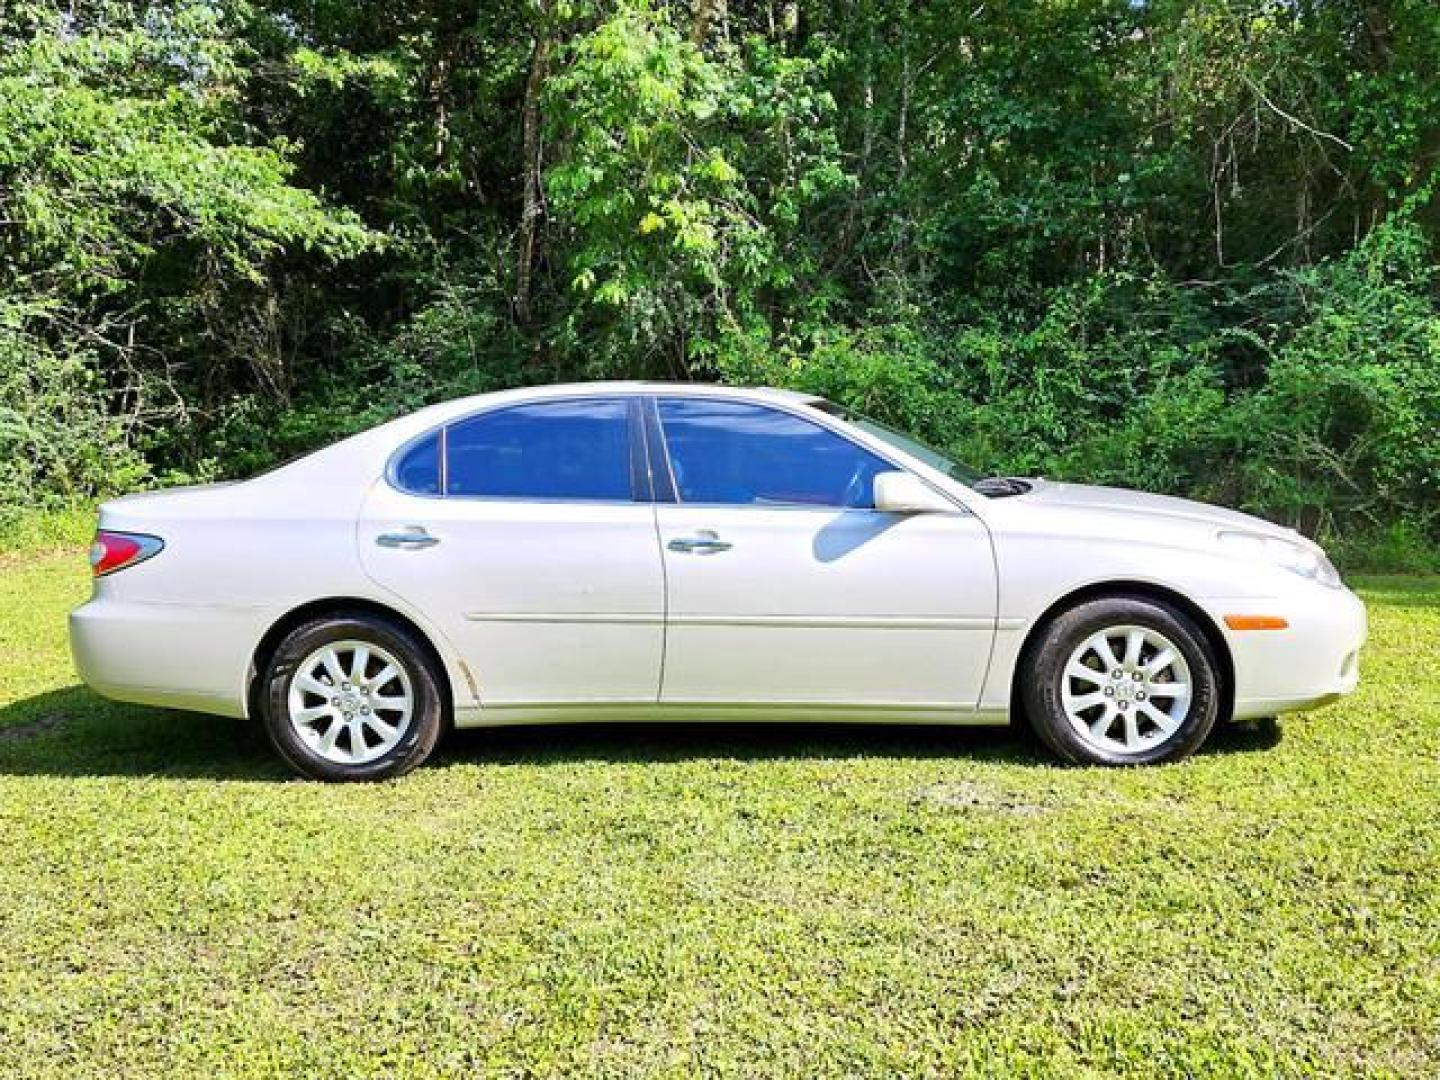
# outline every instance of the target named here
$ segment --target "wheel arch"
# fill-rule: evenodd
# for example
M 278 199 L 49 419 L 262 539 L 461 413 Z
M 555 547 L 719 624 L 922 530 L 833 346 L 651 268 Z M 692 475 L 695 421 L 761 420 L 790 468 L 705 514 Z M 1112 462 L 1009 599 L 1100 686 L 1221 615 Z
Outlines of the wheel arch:
M 280 644 L 289 633 L 305 622 L 318 617 L 357 614 L 379 617 L 398 624 L 414 635 L 421 644 L 438 674 L 442 684 L 442 708 L 446 728 L 453 726 L 455 699 L 454 687 L 448 666 L 428 633 L 411 618 L 391 607 L 373 600 L 353 597 L 332 597 L 305 603 L 280 616 L 262 636 L 253 653 L 247 676 L 245 697 L 248 717 L 258 718 L 262 684 L 261 673 L 265 671 Z
M 1233 716 L 1235 683 L 1234 661 L 1227 640 L 1213 619 L 1201 606 L 1177 590 L 1150 582 L 1131 580 L 1114 580 L 1091 583 L 1065 594 L 1053 602 L 1031 624 L 1017 657 L 1011 677 L 1010 700 L 1011 714 L 1028 724 L 1020 688 L 1033 651 L 1045 628 L 1059 615 L 1081 603 L 1100 598 L 1134 598 L 1162 602 L 1177 609 L 1191 619 L 1204 635 L 1216 658 L 1220 685 L 1219 719 L 1223 722 Z

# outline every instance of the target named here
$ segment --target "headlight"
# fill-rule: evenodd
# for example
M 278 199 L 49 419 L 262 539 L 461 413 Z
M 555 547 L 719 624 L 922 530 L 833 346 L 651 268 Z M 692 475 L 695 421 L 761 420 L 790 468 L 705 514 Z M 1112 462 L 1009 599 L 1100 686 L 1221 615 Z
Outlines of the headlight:
M 1342 583 L 1339 573 L 1320 548 L 1312 544 L 1293 541 L 1265 534 L 1235 531 L 1222 531 L 1217 536 L 1222 545 L 1232 549 L 1235 553 L 1279 566 L 1331 588 L 1339 588 Z

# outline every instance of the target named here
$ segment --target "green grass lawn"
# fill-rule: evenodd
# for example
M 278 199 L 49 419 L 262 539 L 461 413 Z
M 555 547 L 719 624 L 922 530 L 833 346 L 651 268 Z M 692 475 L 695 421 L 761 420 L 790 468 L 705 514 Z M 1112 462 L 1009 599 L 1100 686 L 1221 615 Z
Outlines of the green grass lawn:
M 832 1076 L 875 1075 L 1437 1075 L 1440 1064 L 1440 580 L 1367 580 L 1373 631 L 1361 691 L 1338 706 L 1282 722 L 1280 736 L 1230 731 L 1184 766 L 1124 772 L 1061 769 L 1004 731 L 872 728 L 573 728 L 461 734 L 419 773 L 386 786 L 334 787 L 289 780 L 251 724 L 108 703 L 75 684 L 62 616 L 88 589 L 79 554 L 0 558 L 0 1076 L 363 1075 Z

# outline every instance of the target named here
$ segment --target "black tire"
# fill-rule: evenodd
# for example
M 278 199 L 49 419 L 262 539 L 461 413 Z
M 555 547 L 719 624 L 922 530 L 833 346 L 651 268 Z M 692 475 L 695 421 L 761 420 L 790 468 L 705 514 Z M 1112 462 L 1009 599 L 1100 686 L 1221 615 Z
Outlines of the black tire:
M 379 781 L 404 775 L 425 761 L 434 750 L 444 726 L 441 678 L 427 649 L 406 626 L 368 613 L 344 613 L 312 619 L 295 628 L 279 643 L 265 670 L 260 698 L 266 731 L 277 752 L 295 770 L 306 777 L 329 782 Z M 383 648 L 402 666 L 414 699 L 409 724 L 394 746 L 375 759 L 361 763 L 342 763 L 325 758 L 302 739 L 290 722 L 288 702 L 292 682 L 305 659 L 328 644 L 345 641 L 361 642 Z
M 1174 762 L 1191 755 L 1205 740 L 1216 723 L 1221 695 L 1219 668 L 1212 646 L 1191 618 L 1168 604 L 1147 598 L 1116 596 L 1087 600 L 1061 613 L 1044 626 L 1026 653 L 1020 673 L 1022 698 L 1030 725 L 1043 742 L 1062 760 L 1076 765 L 1133 766 Z M 1155 745 L 1131 751 L 1111 750 L 1081 736 L 1066 714 L 1063 702 L 1067 666 L 1075 650 L 1100 631 L 1121 626 L 1136 626 L 1156 631 L 1174 645 L 1189 668 L 1191 688 L 1189 707 L 1177 728 L 1161 741 L 1158 727 L 1152 724 L 1146 734 L 1157 738 Z M 1088 679 L 1071 682 L 1078 690 L 1089 684 Z M 1100 713 L 1086 713 L 1081 716 L 1082 721 Z M 1123 712 L 1117 721 L 1123 731 Z

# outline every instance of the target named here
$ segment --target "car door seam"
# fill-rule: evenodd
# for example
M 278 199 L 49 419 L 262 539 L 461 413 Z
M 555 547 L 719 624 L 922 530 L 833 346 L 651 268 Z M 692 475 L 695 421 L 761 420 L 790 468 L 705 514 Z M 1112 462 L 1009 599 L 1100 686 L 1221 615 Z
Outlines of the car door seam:
M 665 554 L 658 511 L 658 503 L 652 500 L 650 505 L 658 559 L 660 564 L 662 584 L 662 601 L 659 676 L 657 681 L 655 703 L 663 702 L 670 627 L 671 623 L 670 608 L 671 597 L 668 570 L 668 561 Z

